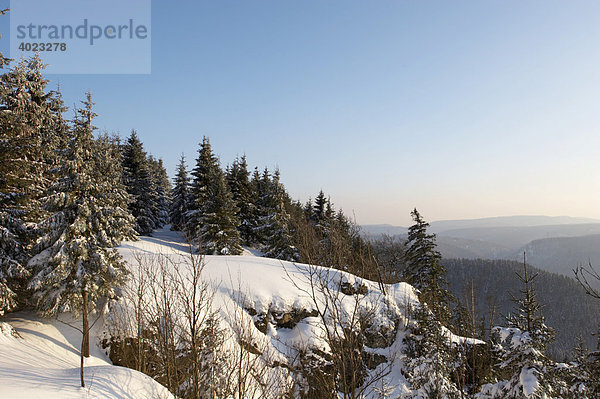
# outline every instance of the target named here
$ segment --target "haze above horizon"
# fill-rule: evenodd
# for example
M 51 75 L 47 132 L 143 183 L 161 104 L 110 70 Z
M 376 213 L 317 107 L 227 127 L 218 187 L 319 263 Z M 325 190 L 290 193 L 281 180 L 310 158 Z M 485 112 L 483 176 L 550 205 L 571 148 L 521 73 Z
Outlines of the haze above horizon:
M 600 1 L 462 1 L 458 2 L 360 1 L 247 2 L 226 0 L 215 2 L 202 1 L 154 2 L 152 12 L 152 75 L 51 75 L 51 86 L 59 82 L 67 105 L 77 104 L 88 89 L 94 93 L 98 128 L 126 136 L 135 128 L 149 153 L 162 158 L 171 176 L 182 151 L 192 167 L 202 135 L 208 135 L 224 167 L 238 155 L 246 154 L 250 166 L 280 168 L 283 182 L 293 198 L 305 201 L 323 189 L 335 204 L 362 224 L 411 225 L 410 212 L 416 206 L 428 221 L 520 214 L 585 216 L 599 219 L 600 119 L 596 94 L 600 92 Z M 8 53 L 8 17 L 0 21 L 0 52 Z M 9 0 L 0 0 L 0 8 L 8 8 Z

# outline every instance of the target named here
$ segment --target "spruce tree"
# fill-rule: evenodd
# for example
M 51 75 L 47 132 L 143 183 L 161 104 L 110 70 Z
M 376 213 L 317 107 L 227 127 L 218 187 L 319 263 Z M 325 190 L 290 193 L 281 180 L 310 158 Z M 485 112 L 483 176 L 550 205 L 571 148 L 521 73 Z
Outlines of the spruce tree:
M 112 248 L 123 239 L 133 238 L 132 216 L 122 207 L 127 196 L 121 185 L 116 148 L 102 138 L 98 144 L 93 138 L 92 120 L 95 116 L 90 92 L 82 109 L 78 110 L 64 164 L 60 172 L 60 179 L 52 186 L 52 201 L 46 205 L 54 213 L 39 225 L 46 233 L 39 242 L 41 252 L 28 262 L 35 274 L 29 285 L 35 291 L 34 298 L 38 309 L 45 314 L 54 314 L 61 311 L 81 312 L 83 316 L 84 343 L 82 349 L 83 356 L 89 356 L 89 328 L 87 322 L 88 304 L 98 305 L 102 299 L 117 297 L 117 287 L 124 283 L 126 272 L 125 265 L 117 251 Z
M 314 210 L 313 209 L 313 205 L 312 198 L 309 197 L 307 201 L 304 205 L 303 209 L 305 216 L 306 220 L 309 221 L 313 220 L 313 214 Z
M 56 165 L 60 164 L 61 146 L 65 141 L 67 126 L 61 115 L 65 110 L 59 92 L 47 91 L 47 81 L 42 75 L 45 66 L 37 55 L 29 59 L 25 59 L 1 77 L 0 94 L 0 312 L 13 308 L 16 304 L 15 290 L 21 290 L 23 279 L 30 273 L 25 266 L 37 236 L 35 225 L 46 216 L 42 206 L 46 191 L 55 179 L 53 172 Z
M 206 254 L 225 255 L 240 255 L 242 251 L 240 236 L 238 231 L 239 221 L 236 216 L 237 210 L 231 193 L 226 183 L 223 172 L 218 168 L 214 175 L 209 177 L 210 184 L 206 193 L 206 198 L 202 206 L 201 211 L 200 227 L 198 237 L 198 242 L 202 252 Z
M 568 366 L 563 363 L 552 369 L 552 377 L 555 382 L 557 379 L 559 384 L 555 384 L 555 388 L 562 399 L 596 398 L 600 396 L 600 358 L 595 357 L 584 345 L 582 337 L 580 336 L 575 351 L 575 355 L 573 361 Z M 564 382 L 564 384 L 559 383 Z
M 315 224 L 320 225 L 324 222 L 326 218 L 327 200 L 323 191 L 321 190 L 315 199 L 313 208 L 312 217 Z
M 256 240 L 254 233 L 254 229 L 256 226 L 256 196 L 249 178 L 250 173 L 247 168 L 246 156 L 240 158 L 235 160 L 229 169 L 227 175 L 227 181 L 234 199 L 236 205 L 239 210 L 237 216 L 240 222 L 239 231 L 243 242 L 247 245 L 252 245 Z
M 260 204 L 263 188 L 262 178 L 260 173 L 258 167 L 255 167 L 250 182 L 250 188 L 251 192 L 250 196 L 252 203 L 251 210 L 248 215 L 248 222 L 247 224 L 249 232 L 247 233 L 250 238 L 250 245 L 254 244 L 260 246 L 262 243 L 262 237 L 260 237 L 260 222 L 261 216 Z
M 272 183 L 270 173 L 267 167 L 265 168 L 259 178 L 258 172 L 256 170 L 252 181 L 254 189 L 257 194 L 256 209 L 256 221 L 254 229 L 254 234 L 258 243 L 264 245 L 267 239 L 269 224 L 269 218 L 273 212 L 272 189 Z
M 299 253 L 293 242 L 293 236 L 290 217 L 286 209 L 287 195 L 283 186 L 280 182 L 279 170 L 276 170 L 272 180 L 266 179 L 266 186 L 261 198 L 260 202 L 264 208 L 265 215 L 261 222 L 264 241 L 263 249 L 265 256 L 284 260 L 295 261 L 299 260 Z
M 536 293 L 532 284 L 537 274 L 531 276 L 528 272 L 526 263 L 524 258 L 524 273 L 517 275 L 523 284 L 520 298 L 514 298 L 516 305 L 515 311 L 506 318 L 508 327 L 494 327 L 493 342 L 496 342 L 495 353 L 499 360 L 498 367 L 498 380 L 496 384 L 484 386 L 479 398 L 546 398 L 553 397 L 556 393 L 555 388 L 563 384 L 556 379 L 551 377 L 551 371 L 554 367 L 553 363 L 545 354 L 546 347 L 554 338 L 554 330 L 546 325 L 536 298 Z
M 151 234 L 153 230 L 159 226 L 159 222 L 156 217 L 159 215 L 158 202 L 158 196 L 153 183 L 152 171 L 142 144 L 138 137 L 136 132 L 134 130 L 123 147 L 123 179 L 128 193 L 131 197 L 131 202 L 129 206 L 131 213 L 136 218 L 136 230 L 139 235 L 147 235 Z
M 108 248 L 118 246 L 122 240 L 136 240 L 135 219 L 128 209 L 131 198 L 127 192 L 123 179 L 122 155 L 119 137 L 100 134 L 93 144 L 94 150 L 94 165 L 93 178 L 97 187 L 99 205 L 102 207 L 102 212 L 94 219 L 95 223 L 92 228 L 99 233 L 99 244 Z
M 418 290 L 420 300 L 428 306 L 440 322 L 446 325 L 451 319 L 449 306 L 452 296 L 447 288 L 447 283 L 445 279 L 446 271 L 445 267 L 440 264 L 441 255 L 436 249 L 435 234 L 427 234 L 427 228 L 429 224 L 424 221 L 418 211 L 414 209 L 411 214 L 415 223 L 409 229 L 404 256 L 405 268 L 403 272 L 403 280 L 410 284 Z
M 217 176 L 222 175 L 218 160 L 214 154 L 208 138 L 203 137 L 195 167 L 192 172 L 193 179 L 191 189 L 191 198 L 187 215 L 187 222 L 186 233 L 192 240 L 196 240 L 199 236 L 202 225 L 203 211 L 209 196 L 209 188 L 213 182 L 213 179 Z
M 414 320 L 408 329 L 409 333 L 405 342 L 409 358 L 406 364 L 405 369 L 412 388 L 411 393 L 402 397 L 414 399 L 445 399 L 462 398 L 463 394 L 457 386 L 453 377 L 458 365 L 458 358 L 456 349 L 453 345 L 450 332 L 444 328 L 435 315 L 425 306 L 420 306 L 414 310 Z
M 166 171 L 163 165 L 162 159 L 156 159 L 150 155 L 147 160 L 149 165 L 152 184 L 150 188 L 154 194 L 152 197 L 154 198 L 155 204 L 153 208 L 155 212 L 153 219 L 155 222 L 155 228 L 159 228 L 169 223 L 169 207 L 171 191 L 171 185 Z
M 190 195 L 190 183 L 185 164 L 185 157 L 182 155 L 178 166 L 177 173 L 174 179 L 174 186 L 172 192 L 172 198 L 169 215 L 171 224 L 171 230 L 176 231 L 181 231 L 185 229 L 187 218 L 187 213 L 189 209 Z

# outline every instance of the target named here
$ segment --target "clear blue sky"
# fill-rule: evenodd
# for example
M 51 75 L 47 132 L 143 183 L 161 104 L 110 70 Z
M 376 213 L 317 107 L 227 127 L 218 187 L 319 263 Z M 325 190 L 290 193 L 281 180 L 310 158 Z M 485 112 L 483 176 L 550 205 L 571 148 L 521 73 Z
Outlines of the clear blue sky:
M 53 83 L 60 82 L 67 104 L 75 104 L 89 88 L 97 104 L 97 127 L 126 136 L 135 127 L 149 152 L 164 159 L 171 176 L 182 151 L 192 166 L 202 135 L 208 135 L 223 164 L 228 164 L 239 154 L 246 154 L 251 166 L 280 167 L 283 181 L 293 197 L 305 200 L 323 188 L 337 205 L 363 223 L 410 224 L 409 211 L 416 206 L 428 220 L 521 214 L 538 214 L 600 217 L 600 1 L 347 1 L 250 1 L 154 1 L 152 5 L 152 75 L 51 75 Z M 0 21 L 0 50 L 6 52 L 8 19 Z

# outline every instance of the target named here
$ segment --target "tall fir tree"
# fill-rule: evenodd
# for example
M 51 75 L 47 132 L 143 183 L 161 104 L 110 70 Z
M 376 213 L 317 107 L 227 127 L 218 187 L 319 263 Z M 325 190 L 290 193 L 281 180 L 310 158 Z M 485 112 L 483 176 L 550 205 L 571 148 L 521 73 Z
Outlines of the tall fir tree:
M 315 199 L 313 207 L 312 218 L 316 225 L 322 225 L 326 218 L 327 203 L 327 199 L 323 191 L 321 190 Z
M 153 230 L 159 226 L 158 216 L 160 212 L 158 208 L 158 196 L 153 183 L 152 170 L 143 147 L 142 143 L 139 139 L 136 132 L 134 130 L 123 147 L 123 179 L 128 193 L 131 197 L 131 202 L 129 208 L 136 221 L 136 230 L 138 234 L 145 235 L 151 234 Z
M 266 242 L 268 233 L 268 220 L 273 211 L 272 190 L 272 184 L 270 172 L 266 167 L 260 175 L 256 169 L 252 182 L 257 195 L 256 206 L 256 219 L 254 229 L 253 229 L 257 242 L 262 245 Z
M 499 360 L 498 367 L 498 383 L 485 385 L 478 397 L 482 399 L 493 398 L 506 398 L 515 399 L 519 398 L 538 399 L 555 397 L 557 392 L 555 388 L 563 384 L 556 375 L 552 376 L 553 363 L 545 354 L 546 347 L 554 338 L 554 330 L 546 325 L 544 318 L 541 313 L 541 308 L 537 300 L 533 282 L 537 274 L 532 275 L 528 273 L 527 266 L 524 257 L 523 274 L 517 274 L 523 285 L 520 298 L 514 298 L 516 306 L 515 311 L 506 317 L 508 327 L 495 327 L 493 337 L 496 355 Z
M 250 174 L 247 167 L 246 156 L 236 159 L 228 170 L 227 177 L 227 181 L 234 199 L 236 205 L 239 210 L 237 216 L 240 222 L 239 230 L 242 241 L 247 245 L 251 245 L 256 242 L 256 238 L 254 232 L 256 225 L 256 202 L 257 198 L 253 189 L 252 184 L 249 178 Z
M 171 185 L 165 168 L 164 167 L 162 159 L 155 159 L 151 154 L 147 160 L 149 165 L 152 184 L 151 189 L 154 193 L 153 197 L 155 201 L 155 205 L 153 208 L 156 212 L 153 218 L 155 221 L 155 228 L 161 227 L 169 223 L 169 209 L 171 190 Z
M 126 272 L 125 265 L 117 251 L 112 248 L 123 239 L 133 238 L 133 217 L 122 207 L 127 197 L 120 180 L 119 160 L 116 155 L 117 149 L 103 138 L 98 144 L 93 138 L 92 120 L 95 116 L 90 92 L 82 108 L 77 111 L 78 115 L 74 122 L 73 133 L 59 179 L 52 187 L 52 200 L 47 205 L 53 214 L 41 224 L 46 234 L 38 243 L 47 246 L 28 262 L 35 274 L 29 285 L 33 289 L 37 308 L 45 314 L 52 314 L 62 311 L 82 312 L 84 339 L 82 350 L 83 356 L 89 356 L 89 327 L 87 322 L 88 304 L 99 305 L 102 299 L 117 297 L 117 288 L 124 283 Z
M 174 186 L 172 192 L 172 197 L 169 215 L 171 226 L 171 230 L 176 231 L 181 231 L 185 229 L 187 218 L 187 213 L 189 209 L 190 197 L 190 182 L 186 168 L 184 155 L 182 155 L 177 169 L 177 173 L 174 179 Z
M 186 233 L 191 240 L 195 241 L 199 236 L 202 225 L 203 209 L 209 196 L 209 188 L 213 182 L 214 177 L 222 174 L 217 157 L 214 154 L 208 137 L 204 137 L 198 151 L 199 155 L 196 161 L 196 166 L 192 172 L 191 198 L 187 215 L 187 222 Z
M 209 179 L 210 183 L 208 187 L 206 198 L 200 211 L 202 215 L 198 237 L 198 242 L 202 252 L 206 254 L 225 255 L 240 255 L 242 251 L 240 236 L 238 231 L 239 221 L 236 216 L 237 210 L 231 193 L 225 181 L 225 176 L 219 168 Z
M 436 249 L 435 234 L 427 234 L 429 224 L 425 222 L 418 211 L 414 209 L 411 214 L 415 223 L 409 228 L 404 256 L 405 268 L 403 272 L 403 279 L 418 290 L 421 302 L 426 304 L 441 323 L 447 326 L 451 319 L 449 304 L 453 297 L 447 288 L 445 277 L 447 272 L 444 266 L 440 265 L 441 255 Z
M 93 146 L 95 150 L 93 178 L 97 187 L 98 197 L 102 215 L 93 220 L 97 223 L 92 226 L 93 230 L 99 232 L 99 244 L 107 248 L 118 246 L 122 240 L 135 240 L 135 219 L 128 209 L 131 198 L 127 192 L 123 179 L 122 155 L 119 137 L 107 135 L 103 133 L 94 141 Z
M 24 278 L 30 273 L 25 266 L 36 238 L 36 224 L 46 216 L 42 206 L 46 190 L 54 180 L 53 170 L 60 162 L 60 147 L 65 141 L 67 125 L 61 116 L 65 109 L 59 92 L 50 91 L 46 88 L 48 82 L 42 75 L 45 66 L 37 55 L 29 59 L 24 59 L 15 67 L 1 76 L 0 97 L 0 313 L 13 307 L 17 304 L 15 290 L 20 290 L 23 286 Z
M 264 243 L 263 250 L 266 256 L 278 259 L 293 261 L 299 261 L 299 253 L 293 242 L 293 236 L 290 216 L 286 209 L 286 202 L 289 202 L 285 189 L 280 182 L 280 175 L 278 170 L 276 170 L 272 179 L 265 179 L 265 190 L 262 194 L 260 202 L 263 207 L 264 216 L 261 221 Z

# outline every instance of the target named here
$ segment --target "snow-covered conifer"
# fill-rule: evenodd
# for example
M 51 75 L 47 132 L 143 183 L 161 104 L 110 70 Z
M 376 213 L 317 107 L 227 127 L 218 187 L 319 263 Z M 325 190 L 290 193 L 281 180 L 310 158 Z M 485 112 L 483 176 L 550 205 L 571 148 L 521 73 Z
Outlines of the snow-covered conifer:
M 136 221 L 136 230 L 138 234 L 145 235 L 151 234 L 153 230 L 159 226 L 157 215 L 159 214 L 157 192 L 152 189 L 154 186 L 151 174 L 152 172 L 142 143 L 139 139 L 136 132 L 134 130 L 123 147 L 123 179 L 128 193 L 131 197 L 131 202 L 129 208 Z
M 177 173 L 174 179 L 174 186 L 172 192 L 172 197 L 169 215 L 170 216 L 171 230 L 176 231 L 180 231 L 184 230 L 186 224 L 190 198 L 190 181 L 186 169 L 184 156 L 182 155 L 178 166 Z
M 263 249 L 265 256 L 285 260 L 295 261 L 299 260 L 299 253 L 293 242 L 293 237 L 290 216 L 285 207 L 287 195 L 283 186 L 280 182 L 279 170 L 276 170 L 272 179 L 268 179 L 268 171 L 263 177 L 264 188 L 259 199 L 259 203 L 261 207 L 262 217 L 260 220 L 260 229 L 264 244 Z
M 428 224 L 424 220 L 415 208 L 411 213 L 415 223 L 409 229 L 404 256 L 405 266 L 403 276 L 404 280 L 418 289 L 421 302 L 425 303 L 441 323 L 447 324 L 451 318 L 449 306 L 452 296 L 448 290 L 445 278 L 446 270 L 444 266 L 440 264 L 441 255 L 436 249 L 435 234 L 427 234 Z
M 209 184 L 205 199 L 200 210 L 201 217 L 198 238 L 198 242 L 203 253 L 208 254 L 231 255 L 238 255 L 242 253 L 240 236 L 238 231 L 239 221 L 236 216 L 237 210 L 230 191 L 225 181 L 225 177 L 221 169 L 216 169 L 213 176 L 209 176 Z
M 232 165 L 228 170 L 227 175 L 227 181 L 233 196 L 236 205 L 239 210 L 237 216 L 240 222 L 239 230 L 241 238 L 245 244 L 250 245 L 256 241 L 254 233 L 254 229 L 256 226 L 256 196 L 249 178 L 249 172 L 247 168 L 246 156 L 240 158 L 235 160 Z
M 52 200 L 48 205 L 53 214 L 39 225 L 47 233 L 38 243 L 48 245 L 28 262 L 35 275 L 29 285 L 34 291 L 34 299 L 39 310 L 48 315 L 61 311 L 82 312 L 84 316 L 83 331 L 88 331 L 86 313 L 88 301 L 96 305 L 104 298 L 111 298 L 117 296 L 117 289 L 124 281 L 126 270 L 120 255 L 112 248 L 122 239 L 133 237 L 133 218 L 122 206 L 126 195 L 120 183 L 120 173 L 116 147 L 102 138 L 98 144 L 93 138 L 92 120 L 95 115 L 92 109 L 91 93 L 88 93 L 83 109 L 78 110 L 64 164 L 60 171 L 60 178 L 52 187 Z M 82 350 L 86 354 L 85 343 Z
M 222 174 L 217 157 L 213 153 L 208 136 L 203 138 L 203 140 L 198 151 L 199 155 L 196 161 L 196 166 L 192 172 L 193 179 L 191 189 L 191 198 L 187 215 L 187 222 L 186 233 L 193 241 L 197 238 L 202 227 L 203 208 L 209 195 L 208 192 L 209 188 L 213 182 L 214 177 Z
M 549 398 L 556 397 L 557 391 L 554 387 L 560 385 L 552 371 L 555 366 L 551 360 L 545 355 L 546 346 L 554 339 L 554 330 L 546 325 L 540 309 L 532 283 L 536 276 L 528 274 L 526 263 L 524 261 L 524 273 L 518 276 L 525 287 L 521 290 L 522 298 L 515 299 L 516 307 L 515 312 L 507 317 L 508 327 L 495 327 L 493 340 L 496 344 L 495 351 L 499 359 L 498 370 L 498 383 L 485 385 L 478 397 L 479 399 L 502 398 Z
M 68 128 L 61 116 L 65 109 L 59 92 L 47 91 L 47 81 L 42 75 L 45 66 L 37 55 L 29 59 L 25 59 L 1 77 L 0 94 L 0 312 L 11 309 L 16 303 L 14 291 L 28 274 L 25 264 L 30 255 L 30 250 L 36 239 L 36 224 L 46 216 L 42 205 L 46 191 L 54 180 L 53 168 L 60 163 L 61 149 Z
M 155 206 L 152 208 L 157 212 L 153 216 L 154 221 L 157 228 L 161 227 L 169 223 L 169 207 L 171 191 L 171 185 L 166 171 L 163 165 L 162 159 L 155 159 L 151 154 L 148 158 L 148 164 L 150 169 L 152 182 L 151 189 L 154 193 L 153 197 L 155 201 Z
M 450 399 L 463 397 L 453 378 L 458 364 L 457 352 L 452 343 L 450 332 L 445 329 L 433 313 L 425 306 L 419 306 L 414 313 L 414 322 L 409 329 L 410 333 L 406 340 L 409 357 L 405 367 L 412 389 L 411 393 L 404 396 L 405 398 L 418 399 L 424 398 L 431 399 Z

